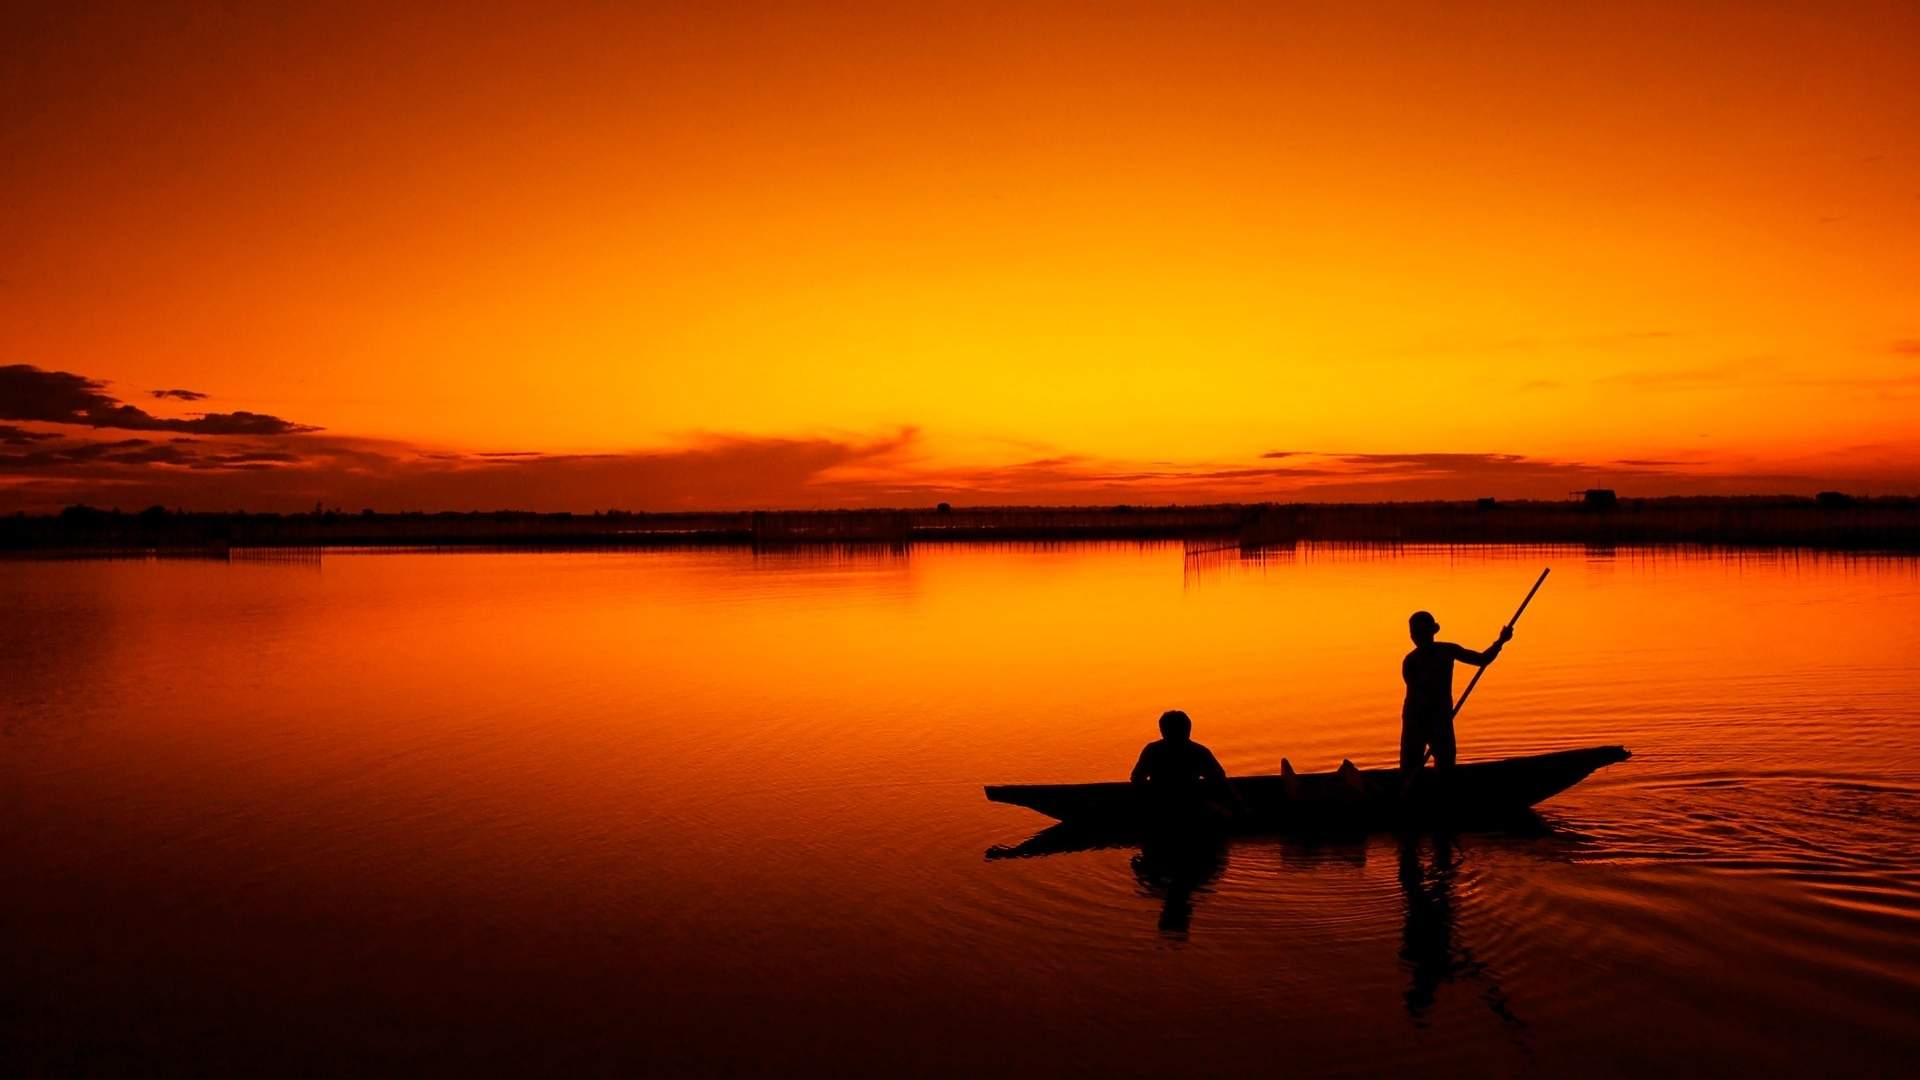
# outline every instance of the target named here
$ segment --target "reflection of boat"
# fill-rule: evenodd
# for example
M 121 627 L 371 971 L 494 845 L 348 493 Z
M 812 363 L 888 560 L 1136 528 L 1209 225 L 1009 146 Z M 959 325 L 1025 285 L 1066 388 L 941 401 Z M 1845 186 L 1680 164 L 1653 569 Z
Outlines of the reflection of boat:
M 994 845 L 985 853 L 988 860 L 1027 858 L 1119 847 L 1139 847 L 1142 838 L 1115 831 L 1081 827 L 1068 823 L 1056 823 L 1016 845 Z
M 1629 758 L 1624 747 L 1606 746 L 1459 765 L 1446 777 L 1429 768 L 1405 791 L 1398 768 L 1359 770 L 1349 764 L 1334 773 L 1236 777 L 1230 781 L 1246 809 L 1233 822 L 1237 831 L 1274 831 L 1301 828 L 1363 829 L 1433 821 L 1457 824 L 1495 821 L 1514 815 L 1576 784 L 1597 769 Z M 1148 790 L 1125 782 L 1085 784 L 987 786 L 988 800 L 1029 808 L 1083 830 L 1118 837 L 1156 824 Z

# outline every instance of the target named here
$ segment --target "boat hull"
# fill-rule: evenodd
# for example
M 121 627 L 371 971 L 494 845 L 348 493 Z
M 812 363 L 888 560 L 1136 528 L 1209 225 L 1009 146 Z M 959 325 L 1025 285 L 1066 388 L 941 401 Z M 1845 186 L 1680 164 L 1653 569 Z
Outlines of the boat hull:
M 1432 768 L 1424 769 L 1408 792 L 1398 768 L 1343 771 L 1317 774 L 1241 776 L 1229 780 L 1242 806 L 1228 825 L 1232 832 L 1273 831 L 1307 828 L 1390 828 L 1410 821 L 1467 824 L 1517 815 L 1580 782 L 1597 769 L 1626 760 L 1631 754 L 1622 746 L 1604 746 L 1458 765 L 1447 776 Z M 988 800 L 1028 808 L 1065 823 L 1108 833 L 1126 833 L 1166 827 L 1166 818 L 1145 786 L 1121 782 L 1083 784 L 987 786 Z

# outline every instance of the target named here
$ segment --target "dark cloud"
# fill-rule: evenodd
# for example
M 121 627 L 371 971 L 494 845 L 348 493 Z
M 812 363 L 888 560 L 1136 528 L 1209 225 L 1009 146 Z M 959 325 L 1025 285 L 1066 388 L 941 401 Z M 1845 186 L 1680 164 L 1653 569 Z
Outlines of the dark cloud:
M 148 392 L 151 397 L 158 399 L 172 399 L 191 402 L 205 399 L 208 395 L 200 392 L 183 389 L 155 389 Z
M 0 424 L 0 445 L 19 446 L 60 438 L 56 433 L 31 431 L 11 425 Z
M 0 480 L 10 476 L 58 475 L 90 480 L 122 476 L 133 479 L 119 467 L 136 467 L 133 476 L 144 474 L 143 466 L 168 466 L 201 471 L 272 464 L 297 465 L 302 457 L 286 451 L 218 441 L 177 439 L 161 442 L 140 438 L 99 441 L 74 441 L 46 433 L 39 438 L 56 440 L 56 445 L 37 445 L 20 453 L 0 453 Z
M 1346 453 L 1332 456 L 1344 465 L 1377 470 L 1437 469 L 1450 471 L 1477 468 L 1514 466 L 1529 462 L 1523 455 L 1496 453 Z
M 500 454 L 429 453 L 402 443 L 300 434 L 263 441 L 250 438 L 67 440 L 0 455 L 0 509 L 52 509 L 75 502 L 132 507 L 158 503 L 192 509 L 304 510 L 315 503 L 388 509 L 734 509 L 873 505 L 883 485 L 838 471 L 889 470 L 917 433 L 906 429 L 873 439 L 700 436 L 679 447 L 634 453 L 550 454 L 523 451 Z
M 318 431 L 318 427 L 294 423 L 271 415 L 249 412 L 211 413 L 188 419 L 157 417 L 136 406 L 126 404 L 104 392 L 105 383 L 69 372 L 43 370 L 30 365 L 0 365 L 0 420 L 16 420 L 145 431 L 174 431 L 210 435 L 278 436 Z

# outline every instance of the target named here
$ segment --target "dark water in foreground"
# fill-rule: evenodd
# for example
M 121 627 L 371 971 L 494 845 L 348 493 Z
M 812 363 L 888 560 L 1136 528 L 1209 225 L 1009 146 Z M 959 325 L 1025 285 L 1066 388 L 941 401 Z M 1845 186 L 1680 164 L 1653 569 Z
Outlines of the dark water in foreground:
M 0 1065 L 36 1072 L 719 1071 L 1315 1072 L 1903 1073 L 1920 1042 L 1920 573 L 1913 560 L 1481 549 L 1390 554 L 1314 549 L 1256 562 L 1167 546 L 917 549 L 908 555 L 338 555 L 314 562 L 0 562 Z M 1545 806 L 1534 834 L 1233 844 L 1177 887 L 1127 849 L 987 861 L 1046 822 L 981 798 L 981 783 L 1107 779 L 1123 775 L 1163 707 L 1184 707 L 1231 772 L 1391 762 L 1406 612 L 1430 606 L 1450 637 L 1480 647 L 1544 563 L 1555 573 L 1461 720 L 1462 759 L 1619 742 L 1636 755 Z

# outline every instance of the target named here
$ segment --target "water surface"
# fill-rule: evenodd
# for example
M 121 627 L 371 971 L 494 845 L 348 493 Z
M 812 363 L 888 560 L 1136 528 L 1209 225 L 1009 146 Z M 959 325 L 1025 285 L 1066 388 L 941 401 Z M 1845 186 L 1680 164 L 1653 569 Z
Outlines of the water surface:
M 1165 545 L 917 548 L 908 553 L 336 554 L 309 560 L 0 562 L 0 866 L 0 1054 L 35 1071 L 351 1071 L 435 1066 L 619 1072 L 784 1072 L 807 1064 L 853 1072 L 1465 1071 L 1895 1071 L 1920 1044 L 1920 576 L 1912 560 L 1560 549 L 1298 550 L 1255 559 Z M 1407 612 L 1434 609 L 1447 637 L 1482 647 L 1546 563 L 1555 572 L 1459 722 L 1462 760 L 1619 742 L 1635 755 L 1546 805 L 1532 831 L 1331 843 L 1249 838 L 1174 879 L 1124 848 L 988 861 L 1047 822 L 981 798 L 980 785 L 1122 777 L 1164 708 L 1185 708 L 1230 772 L 1392 763 Z

